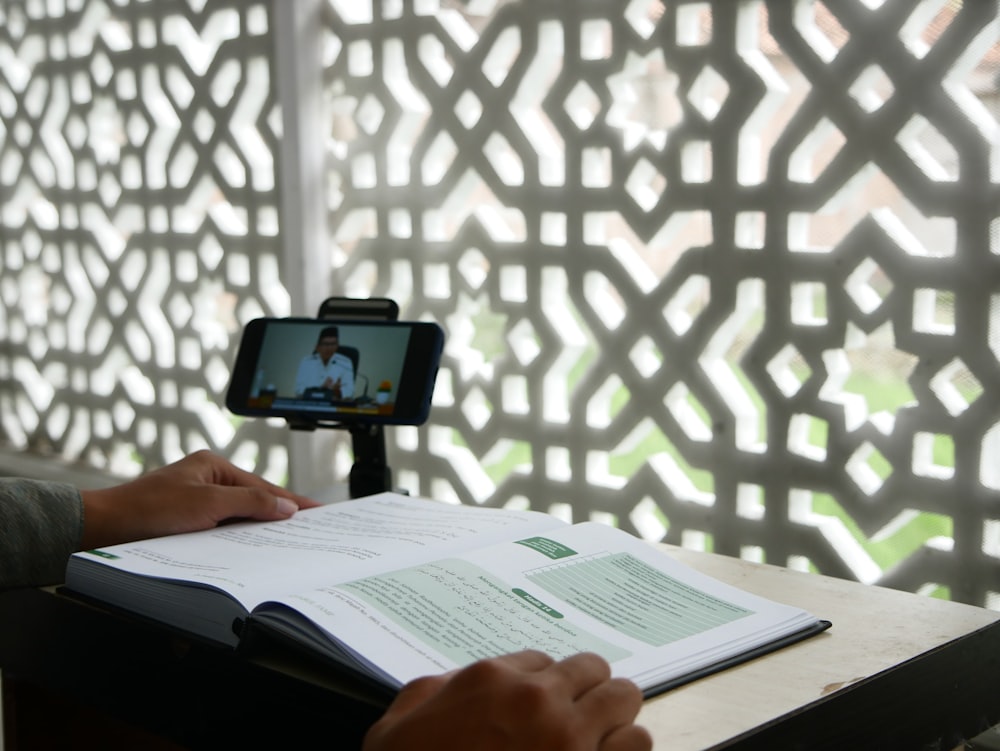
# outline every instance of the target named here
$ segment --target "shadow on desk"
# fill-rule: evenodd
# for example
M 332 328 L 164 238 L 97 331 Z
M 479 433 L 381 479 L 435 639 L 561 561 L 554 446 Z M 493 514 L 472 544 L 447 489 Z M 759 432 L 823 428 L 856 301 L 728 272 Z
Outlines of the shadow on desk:
M 141 749 L 145 751 L 184 751 L 184 747 L 146 732 L 104 712 L 48 691 L 27 681 L 7 676 L 3 679 L 3 751 L 60 751 L 71 748 L 75 751 Z
M 382 711 L 365 700 L 348 698 L 314 675 L 296 673 L 294 665 L 277 667 L 264 661 L 247 659 L 227 649 L 193 641 L 155 627 L 118 616 L 46 590 L 25 589 L 0 593 L 0 667 L 3 677 L 7 744 L 5 751 L 33 751 L 49 748 L 154 749 L 282 748 L 309 747 L 319 738 L 329 738 L 338 749 L 360 748 L 363 735 Z

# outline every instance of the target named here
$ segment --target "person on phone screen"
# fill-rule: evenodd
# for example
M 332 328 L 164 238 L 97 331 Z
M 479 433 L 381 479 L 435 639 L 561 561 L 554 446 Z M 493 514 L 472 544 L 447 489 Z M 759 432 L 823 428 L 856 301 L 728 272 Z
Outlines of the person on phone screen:
M 302 360 L 299 366 L 296 378 L 295 390 L 298 397 L 304 396 L 309 389 L 321 389 L 334 399 L 340 400 L 354 398 L 354 371 L 352 361 L 345 355 L 338 352 L 339 344 L 339 329 L 332 325 L 321 330 L 313 352 Z

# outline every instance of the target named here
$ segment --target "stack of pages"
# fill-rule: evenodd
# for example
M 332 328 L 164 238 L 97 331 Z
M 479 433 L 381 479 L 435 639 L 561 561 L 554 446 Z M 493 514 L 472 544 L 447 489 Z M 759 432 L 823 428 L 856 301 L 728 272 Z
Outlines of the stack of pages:
M 529 648 L 543 650 L 556 659 L 583 651 L 597 652 L 610 662 L 615 675 L 632 679 L 648 696 L 819 632 L 830 624 L 799 609 L 768 600 L 710 578 L 672 559 L 669 553 L 610 526 L 592 523 L 570 525 L 540 512 L 458 506 L 388 493 L 301 511 L 287 521 L 237 523 L 210 530 L 114 546 L 75 554 L 68 564 L 66 586 L 70 591 L 230 647 L 253 643 L 255 633 L 290 641 L 325 663 L 384 686 L 390 693 L 416 677 L 449 671 L 482 658 Z

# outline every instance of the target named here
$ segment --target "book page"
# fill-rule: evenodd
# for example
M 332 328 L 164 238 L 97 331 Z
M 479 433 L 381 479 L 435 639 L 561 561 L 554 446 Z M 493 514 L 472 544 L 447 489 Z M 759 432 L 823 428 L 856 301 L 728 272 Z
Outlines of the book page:
M 804 627 L 816 620 L 799 610 L 767 601 L 702 575 L 670 558 L 667 554 L 623 532 L 599 524 L 582 524 L 396 571 L 378 574 L 285 599 L 360 657 L 376 666 L 380 676 L 397 686 L 421 675 L 447 671 L 485 657 L 529 648 L 540 649 L 557 659 L 582 651 L 595 651 L 611 663 L 615 674 L 631 678 L 643 687 L 653 686 Z
M 321 586 L 457 551 L 559 526 L 564 522 L 538 512 L 458 506 L 389 493 L 356 500 L 303 510 L 290 519 L 272 522 L 240 522 L 205 531 L 107 547 L 73 556 L 141 575 L 195 582 L 224 590 L 249 609 L 261 601 L 292 590 Z M 85 593 L 85 584 L 73 576 L 73 563 L 66 584 Z

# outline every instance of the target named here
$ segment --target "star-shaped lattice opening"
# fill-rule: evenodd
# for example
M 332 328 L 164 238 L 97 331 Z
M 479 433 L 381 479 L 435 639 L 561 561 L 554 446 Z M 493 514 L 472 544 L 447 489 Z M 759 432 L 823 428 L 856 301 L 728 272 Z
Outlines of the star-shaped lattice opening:
M 606 116 L 607 125 L 621 130 L 626 150 L 633 150 L 645 141 L 660 151 L 666 147 L 668 131 L 683 120 L 682 106 L 676 94 L 679 82 L 677 75 L 666 64 L 662 51 L 658 49 L 643 56 L 630 51 L 626 57 L 621 72 L 608 77 L 608 84 L 612 97 L 612 104 Z
M 889 426 L 887 421 L 903 406 L 915 402 L 915 396 L 907 383 L 918 361 L 917 357 L 908 352 L 896 348 L 892 324 L 888 323 L 867 335 L 852 324 L 848 324 L 844 348 L 822 353 L 828 377 L 819 391 L 820 398 L 843 406 L 846 429 L 854 431 L 874 415 L 882 415 L 876 425 L 885 431 Z

